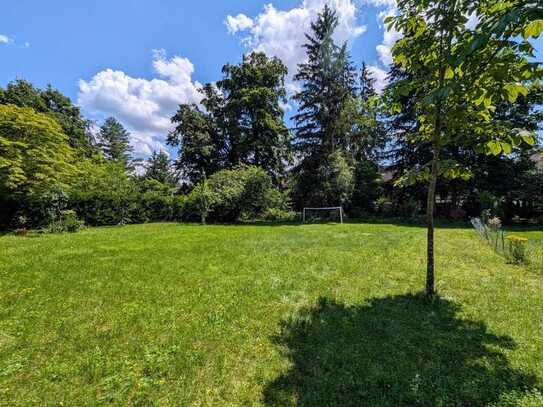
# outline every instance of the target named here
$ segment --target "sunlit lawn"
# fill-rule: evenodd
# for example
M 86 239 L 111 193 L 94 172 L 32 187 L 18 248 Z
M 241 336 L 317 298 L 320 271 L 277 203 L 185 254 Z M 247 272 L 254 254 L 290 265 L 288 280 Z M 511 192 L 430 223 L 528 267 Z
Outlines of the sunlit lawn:
M 389 224 L 246 226 L 194 226 L 171 224 L 147 225 L 89 229 L 77 234 L 47 235 L 25 238 L 8 235 L 0 236 L 0 405 L 63 405 L 78 406 L 103 404 L 212 405 L 322 405 L 413 406 L 543 405 L 543 271 L 510 265 L 490 250 L 470 228 L 440 228 L 437 233 L 437 285 L 441 298 L 432 304 L 415 295 L 424 284 L 424 228 Z M 543 237 L 542 230 L 527 232 L 534 235 Z

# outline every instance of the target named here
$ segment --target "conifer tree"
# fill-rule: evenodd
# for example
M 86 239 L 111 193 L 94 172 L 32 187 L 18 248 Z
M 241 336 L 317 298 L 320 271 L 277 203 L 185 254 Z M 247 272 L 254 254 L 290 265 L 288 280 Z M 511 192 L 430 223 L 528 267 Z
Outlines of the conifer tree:
M 332 154 L 338 146 L 345 146 L 348 133 L 348 124 L 343 119 L 343 111 L 355 94 L 355 72 L 350 60 L 346 44 L 339 46 L 334 42 L 333 34 L 338 25 L 338 18 L 336 12 L 326 5 L 315 22 L 311 24 L 311 34 L 306 34 L 307 42 L 304 46 L 307 53 L 307 62 L 300 64 L 295 79 L 301 82 L 302 89 L 293 97 L 299 103 L 299 113 L 294 116 L 297 144 L 302 155 L 325 154 Z
M 333 35 L 338 23 L 337 13 L 327 5 L 311 25 L 311 34 L 306 34 L 307 42 L 304 46 L 307 53 L 307 62 L 300 64 L 295 79 L 300 82 L 301 90 L 293 97 L 298 104 L 298 113 L 293 118 L 295 125 L 295 145 L 302 160 L 295 170 L 296 185 L 294 191 L 294 199 L 299 207 L 308 204 L 319 205 L 338 205 L 348 201 L 352 191 L 353 171 L 352 158 L 348 151 L 352 122 L 348 113 L 352 111 L 355 89 L 356 73 L 351 63 L 346 44 L 338 45 L 334 42 Z
M 105 155 L 106 159 L 124 164 L 128 166 L 131 157 L 130 155 L 132 148 L 129 142 L 130 134 L 114 117 L 108 117 L 100 129 L 99 134 L 99 145 Z

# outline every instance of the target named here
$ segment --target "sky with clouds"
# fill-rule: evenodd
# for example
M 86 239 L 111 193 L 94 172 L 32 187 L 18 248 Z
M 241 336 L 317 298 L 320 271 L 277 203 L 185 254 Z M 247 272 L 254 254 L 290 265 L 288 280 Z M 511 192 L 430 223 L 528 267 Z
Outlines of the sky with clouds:
M 72 98 L 82 109 L 84 115 L 98 122 L 111 115 L 119 119 L 131 133 L 136 155 L 142 157 L 164 147 L 164 141 L 171 125 L 169 120 L 179 103 L 197 103 L 200 99 L 198 89 L 202 84 L 220 79 L 222 64 L 240 62 L 242 54 L 255 49 L 280 58 L 290 68 L 286 86 L 292 93 L 298 86 L 292 79 L 297 66 L 305 57 L 302 45 L 311 22 L 327 2 L 338 11 L 339 26 L 335 34 L 337 40 L 349 44 L 353 61 L 359 65 L 365 60 L 381 88 L 385 84 L 387 67 L 391 60 L 390 49 L 399 37 L 398 33 L 386 31 L 382 19 L 395 12 L 395 0 L 233 0 L 223 1 L 209 0 L 191 1 L 165 0 L 94 0 L 90 3 L 67 0 L 4 0 L 0 17 L 0 87 L 17 78 L 25 78 L 42 87 L 50 83 Z

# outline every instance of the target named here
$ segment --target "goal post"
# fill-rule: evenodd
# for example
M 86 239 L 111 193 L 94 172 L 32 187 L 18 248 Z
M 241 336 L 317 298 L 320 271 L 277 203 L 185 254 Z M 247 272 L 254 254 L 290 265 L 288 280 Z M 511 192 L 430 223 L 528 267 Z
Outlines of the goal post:
M 340 207 L 322 207 L 318 208 L 314 207 L 305 207 L 303 208 L 302 217 L 302 223 L 306 223 L 307 217 L 307 212 L 310 211 L 338 211 L 339 215 L 340 223 L 343 224 L 343 218 L 344 216 L 343 209 L 340 205 Z

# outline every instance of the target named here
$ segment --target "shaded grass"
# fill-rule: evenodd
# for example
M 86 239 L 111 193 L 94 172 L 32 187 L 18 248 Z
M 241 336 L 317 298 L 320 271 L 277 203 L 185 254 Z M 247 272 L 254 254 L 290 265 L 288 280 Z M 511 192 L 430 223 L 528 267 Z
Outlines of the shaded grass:
M 475 405 L 540 402 L 537 391 L 543 384 L 543 278 L 529 269 L 507 265 L 468 228 L 441 229 L 437 231 L 438 304 L 427 304 L 411 294 L 423 287 L 425 233 L 419 226 L 376 224 L 280 226 L 197 226 L 165 224 L 89 229 L 77 234 L 41 236 L 32 240 L 8 235 L 0 238 L 0 403 L 7 405 L 49 404 L 84 405 L 108 404 L 215 405 L 271 404 L 292 405 L 364 405 Z

